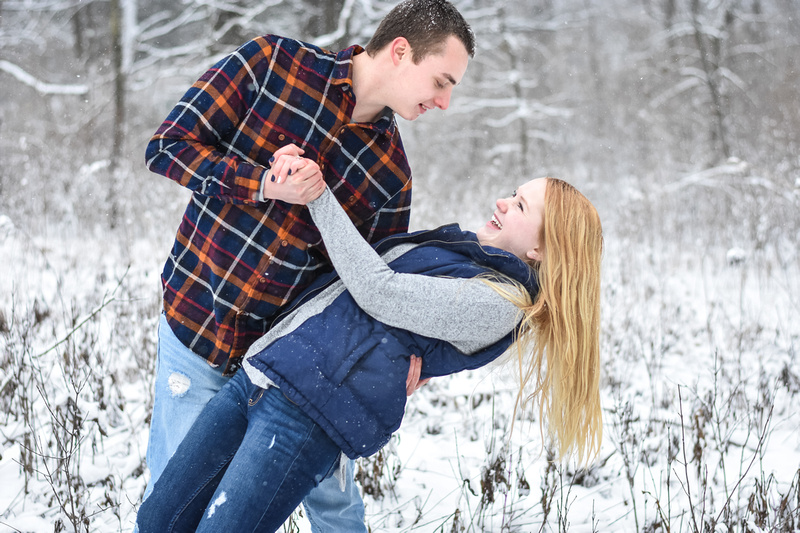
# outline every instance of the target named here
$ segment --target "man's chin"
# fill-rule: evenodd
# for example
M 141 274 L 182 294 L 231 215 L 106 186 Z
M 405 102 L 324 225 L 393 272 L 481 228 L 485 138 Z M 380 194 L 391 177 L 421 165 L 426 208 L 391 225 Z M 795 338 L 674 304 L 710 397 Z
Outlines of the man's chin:
M 396 112 L 396 116 L 398 116 L 402 118 L 407 121 L 414 121 L 421 115 L 419 114 L 409 114 Z

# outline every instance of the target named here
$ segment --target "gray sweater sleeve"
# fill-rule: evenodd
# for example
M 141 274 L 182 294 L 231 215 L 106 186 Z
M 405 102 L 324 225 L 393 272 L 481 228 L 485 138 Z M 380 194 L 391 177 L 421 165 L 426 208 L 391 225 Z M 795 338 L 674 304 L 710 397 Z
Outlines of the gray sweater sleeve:
M 494 343 L 512 330 L 520 319 L 519 309 L 483 282 L 473 279 L 443 278 L 417 274 L 396 273 L 388 266 L 358 232 L 331 192 L 326 189 L 322 196 L 308 205 L 313 219 L 321 233 L 331 260 L 342 281 L 359 306 L 372 317 L 388 325 L 450 342 L 466 353 L 471 353 Z

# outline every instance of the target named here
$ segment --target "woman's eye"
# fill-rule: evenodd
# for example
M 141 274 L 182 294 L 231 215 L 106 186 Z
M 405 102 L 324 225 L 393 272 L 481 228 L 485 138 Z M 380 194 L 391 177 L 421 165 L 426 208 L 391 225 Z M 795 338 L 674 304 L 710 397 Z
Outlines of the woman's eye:
M 523 206 L 521 202 L 522 201 L 518 202 L 517 201 L 516 206 L 521 210 L 523 210 Z M 515 189 L 512 193 L 512 198 L 516 198 L 517 196 L 517 190 Z

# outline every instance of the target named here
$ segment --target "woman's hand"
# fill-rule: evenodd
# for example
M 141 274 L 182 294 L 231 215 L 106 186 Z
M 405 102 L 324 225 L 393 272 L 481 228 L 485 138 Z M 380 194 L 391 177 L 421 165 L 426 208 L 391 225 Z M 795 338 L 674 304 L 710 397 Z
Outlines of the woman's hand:
M 304 153 L 304 150 L 293 144 L 288 144 L 276 150 L 273 155 L 270 161 L 271 165 L 271 177 L 275 183 L 280 184 L 284 182 L 291 173 L 292 169 L 292 164 L 298 161 Z
M 293 204 L 305 205 L 319 197 L 325 189 L 325 184 L 321 170 L 316 162 L 310 159 L 301 157 L 304 151 L 298 147 L 290 144 L 281 148 L 274 153 L 271 167 L 264 182 L 264 197 L 279 200 Z

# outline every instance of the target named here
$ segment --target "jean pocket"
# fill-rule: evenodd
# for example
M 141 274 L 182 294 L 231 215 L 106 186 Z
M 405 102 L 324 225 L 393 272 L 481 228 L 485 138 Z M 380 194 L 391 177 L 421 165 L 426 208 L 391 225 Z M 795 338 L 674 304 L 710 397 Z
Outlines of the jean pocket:
M 265 389 L 259 387 L 253 394 L 248 401 L 248 406 L 251 407 L 255 406 L 261 399 L 264 395 Z

